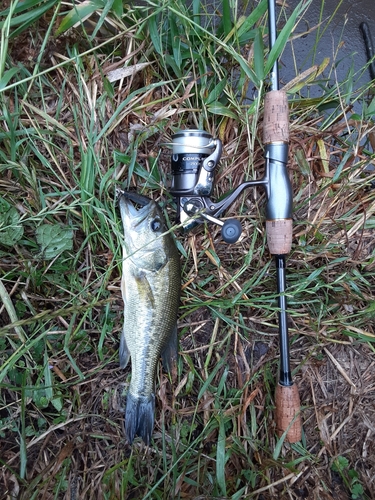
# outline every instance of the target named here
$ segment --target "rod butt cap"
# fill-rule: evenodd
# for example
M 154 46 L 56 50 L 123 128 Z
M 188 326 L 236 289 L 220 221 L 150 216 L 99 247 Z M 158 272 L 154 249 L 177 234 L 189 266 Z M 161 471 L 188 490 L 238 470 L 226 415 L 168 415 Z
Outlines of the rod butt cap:
M 294 443 L 300 441 L 302 436 L 302 426 L 300 414 L 300 399 L 297 385 L 295 383 L 291 386 L 283 386 L 278 384 L 276 388 L 275 398 L 276 410 L 276 421 L 277 433 L 279 437 L 289 428 L 285 440 L 290 443 Z

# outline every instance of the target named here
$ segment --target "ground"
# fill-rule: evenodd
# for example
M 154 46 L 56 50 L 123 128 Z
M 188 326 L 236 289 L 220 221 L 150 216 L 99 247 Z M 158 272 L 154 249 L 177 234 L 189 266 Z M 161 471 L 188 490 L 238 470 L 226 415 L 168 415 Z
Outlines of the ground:
M 289 444 L 276 435 L 274 395 L 278 377 L 279 343 L 274 260 L 268 251 L 264 227 L 264 192 L 253 189 L 245 191 L 223 215 L 240 219 L 244 231 L 238 244 L 224 244 L 217 226 L 205 223 L 186 235 L 174 223 L 176 207 L 169 193 L 171 135 L 181 128 L 203 128 L 223 140 L 223 155 L 215 176 L 214 200 L 248 179 L 261 178 L 264 166 L 262 135 L 264 86 L 250 71 L 264 60 L 265 8 L 241 30 L 232 23 L 219 26 L 218 39 L 200 30 L 181 14 L 176 19 L 171 1 L 163 12 L 147 13 L 140 7 L 127 7 L 122 16 L 96 8 L 84 25 L 65 28 L 69 6 L 40 15 L 31 8 L 36 23 L 7 40 L 0 73 L 18 67 L 18 73 L 0 86 L 0 148 L 2 177 L 0 181 L 0 296 L 1 396 L 0 419 L 0 498 L 120 499 L 145 498 L 244 499 L 317 499 L 374 498 L 374 394 L 375 386 L 374 337 L 374 199 L 372 87 L 347 93 L 348 81 L 329 88 L 320 100 L 299 97 L 300 80 L 289 87 L 290 135 L 288 170 L 293 188 L 293 245 L 287 260 L 287 289 L 291 366 L 300 397 L 303 434 L 300 443 Z M 137 439 L 131 448 L 124 436 L 124 408 L 131 371 L 118 368 L 118 349 L 124 309 L 120 292 L 122 231 L 115 198 L 117 187 L 136 189 L 160 202 L 181 255 L 182 287 L 178 327 L 180 356 L 174 376 L 158 368 L 156 380 L 156 414 L 153 441 L 148 449 Z M 325 67 L 312 69 L 315 80 L 325 83 Z M 247 86 L 254 88 L 254 101 L 234 89 Z M 117 80 L 110 72 L 124 67 L 132 73 Z M 353 99 L 364 108 L 361 117 L 350 110 Z

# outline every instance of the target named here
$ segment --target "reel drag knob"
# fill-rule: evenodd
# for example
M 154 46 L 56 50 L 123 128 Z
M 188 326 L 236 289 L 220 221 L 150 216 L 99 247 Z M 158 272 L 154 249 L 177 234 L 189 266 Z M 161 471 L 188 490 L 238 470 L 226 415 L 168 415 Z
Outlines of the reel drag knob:
M 223 240 L 227 243 L 233 243 L 237 242 L 241 235 L 242 231 L 242 227 L 240 221 L 236 219 L 230 219 L 225 221 L 222 227 L 221 233 Z

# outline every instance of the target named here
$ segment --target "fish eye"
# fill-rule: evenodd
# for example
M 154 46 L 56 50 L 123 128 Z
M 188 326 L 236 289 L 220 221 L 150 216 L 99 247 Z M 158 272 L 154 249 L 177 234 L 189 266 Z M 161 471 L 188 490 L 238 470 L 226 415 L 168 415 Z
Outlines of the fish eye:
M 160 230 L 162 225 L 159 217 L 155 217 L 150 223 L 150 227 L 153 232 L 156 232 Z

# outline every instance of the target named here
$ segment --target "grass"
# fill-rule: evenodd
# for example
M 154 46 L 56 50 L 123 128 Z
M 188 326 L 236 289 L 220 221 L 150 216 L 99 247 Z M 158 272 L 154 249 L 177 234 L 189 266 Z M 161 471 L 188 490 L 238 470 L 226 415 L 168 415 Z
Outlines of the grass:
M 365 168 L 373 163 L 374 103 L 370 85 L 353 91 L 363 69 L 330 87 L 325 85 L 334 61 L 313 68 L 305 78 L 298 76 L 289 86 L 291 109 L 290 171 L 294 190 L 294 245 L 288 260 L 288 296 L 293 373 L 300 389 L 304 427 L 303 442 L 290 446 L 275 438 L 274 393 L 278 369 L 277 314 L 274 268 L 266 247 L 263 221 L 264 198 L 259 191 L 246 192 L 224 215 L 240 217 L 244 230 L 241 242 L 231 246 L 223 243 L 215 226 L 201 226 L 195 234 L 183 235 L 173 226 L 174 208 L 168 192 L 170 151 L 163 146 L 178 128 L 203 128 L 222 139 L 225 151 L 216 178 L 216 199 L 246 179 L 260 177 L 263 163 L 261 130 L 265 76 L 287 42 L 306 5 L 292 14 L 285 6 L 280 17 L 287 20 L 277 49 L 266 55 L 266 2 L 243 16 L 239 4 L 223 1 L 224 19 L 196 0 L 189 11 L 184 2 L 167 0 L 144 7 L 97 0 L 75 7 L 67 2 L 8 2 L 1 13 L 0 88 L 0 297 L 0 375 L 1 495 L 17 498 L 258 498 L 323 498 L 324 494 L 344 498 L 371 498 L 375 465 L 371 456 L 374 377 L 373 279 L 374 172 Z M 121 276 L 121 226 L 115 200 L 115 187 L 132 187 L 163 202 L 181 253 L 183 288 L 179 320 L 180 356 L 176 380 L 158 371 L 156 421 L 153 444 L 147 451 L 139 441 L 131 449 L 123 438 L 123 409 L 130 373 L 119 369 L 117 354 L 122 321 Z M 313 84 L 325 88 L 321 98 L 300 97 Z M 133 68 L 132 75 L 116 81 L 111 71 L 124 67 Z M 349 108 L 355 102 L 361 111 L 355 113 Z

